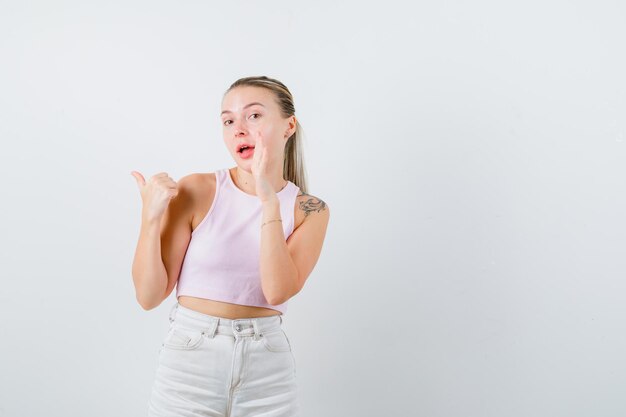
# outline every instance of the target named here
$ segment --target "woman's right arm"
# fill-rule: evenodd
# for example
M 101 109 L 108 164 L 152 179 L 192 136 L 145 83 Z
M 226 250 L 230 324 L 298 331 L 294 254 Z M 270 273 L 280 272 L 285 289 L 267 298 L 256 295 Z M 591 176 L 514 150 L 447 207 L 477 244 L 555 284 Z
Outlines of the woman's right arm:
M 165 173 L 161 173 L 154 176 L 146 183 L 142 175 L 134 171 L 133 175 L 137 180 L 143 201 L 141 227 L 132 268 L 132 274 L 137 300 L 144 310 L 150 310 L 158 306 L 169 296 L 177 282 L 182 264 L 191 236 L 192 205 L 190 188 L 188 184 L 190 176 L 184 177 L 177 184 Z

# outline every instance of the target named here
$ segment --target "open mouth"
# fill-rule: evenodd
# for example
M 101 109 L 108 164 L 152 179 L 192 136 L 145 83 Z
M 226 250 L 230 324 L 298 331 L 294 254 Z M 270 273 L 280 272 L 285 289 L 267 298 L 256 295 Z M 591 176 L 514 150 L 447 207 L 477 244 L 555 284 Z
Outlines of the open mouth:
M 238 147 L 237 151 L 239 155 L 242 159 L 247 159 L 251 158 L 254 154 L 254 152 L 255 146 L 248 144 L 239 144 Z
M 239 153 L 243 153 L 244 151 L 253 149 L 256 147 L 249 145 L 243 145 L 239 147 L 238 151 Z

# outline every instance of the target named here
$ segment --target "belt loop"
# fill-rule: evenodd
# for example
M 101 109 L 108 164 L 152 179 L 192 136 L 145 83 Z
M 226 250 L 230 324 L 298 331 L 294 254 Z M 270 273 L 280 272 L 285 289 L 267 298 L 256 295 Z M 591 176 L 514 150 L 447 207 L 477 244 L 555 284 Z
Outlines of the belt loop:
M 207 333 L 210 338 L 214 338 L 216 333 L 217 333 L 217 329 L 219 324 L 219 317 L 218 319 L 212 320 L 207 331 Z
M 279 314 L 280 322 L 281 325 L 283 322 L 282 314 Z
M 178 302 L 175 302 L 175 303 L 170 310 L 169 315 L 169 320 L 171 324 L 174 320 L 175 314 L 175 310 L 177 310 L 178 306 Z
M 260 339 L 262 336 L 261 332 L 260 332 L 258 324 L 256 319 L 254 319 L 253 318 L 252 323 L 254 330 L 254 337 L 253 337 L 255 341 Z

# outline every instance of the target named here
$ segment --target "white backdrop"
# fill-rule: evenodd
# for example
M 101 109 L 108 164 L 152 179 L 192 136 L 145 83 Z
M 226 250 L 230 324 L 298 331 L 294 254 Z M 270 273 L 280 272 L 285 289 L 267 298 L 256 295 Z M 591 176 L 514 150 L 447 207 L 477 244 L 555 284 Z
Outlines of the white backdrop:
M 239 77 L 264 74 L 283 81 L 295 96 L 296 114 L 305 131 L 305 155 L 311 194 L 324 199 L 333 211 L 321 257 L 301 293 L 291 299 L 284 324 L 293 345 L 305 416 L 545 417 L 622 416 L 626 414 L 625 384 L 626 170 L 626 5 L 619 1 L 434 2 L 140 1 L 5 1 L 0 1 L 0 173 L 2 177 L 0 332 L 0 417 L 145 416 L 159 348 L 174 295 L 153 311 L 143 311 L 136 301 L 130 270 L 139 231 L 141 202 L 132 169 L 148 177 L 163 170 L 175 178 L 235 165 L 222 141 L 219 114 L 222 93 Z

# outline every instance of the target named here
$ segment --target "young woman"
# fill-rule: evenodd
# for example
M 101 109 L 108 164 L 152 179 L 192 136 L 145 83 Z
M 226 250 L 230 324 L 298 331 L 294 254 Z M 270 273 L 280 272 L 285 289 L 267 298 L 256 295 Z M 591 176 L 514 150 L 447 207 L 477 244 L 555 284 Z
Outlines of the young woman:
M 221 116 L 224 143 L 236 162 L 236 167 L 219 169 L 214 172 L 189 174 L 176 182 L 165 173 L 158 173 L 146 181 L 140 173 L 133 171 L 142 197 L 142 222 L 132 272 L 138 302 L 146 311 L 157 307 L 176 289 L 176 302 L 170 311 L 170 327 L 160 349 L 157 369 L 148 406 L 149 417 L 196 416 L 237 416 L 292 417 L 300 415 L 294 354 L 281 322 L 289 299 L 301 290 L 319 258 L 329 219 L 329 209 L 324 201 L 307 193 L 302 155 L 300 130 L 291 93 L 280 81 L 262 76 L 242 78 L 233 83 L 223 96 Z

